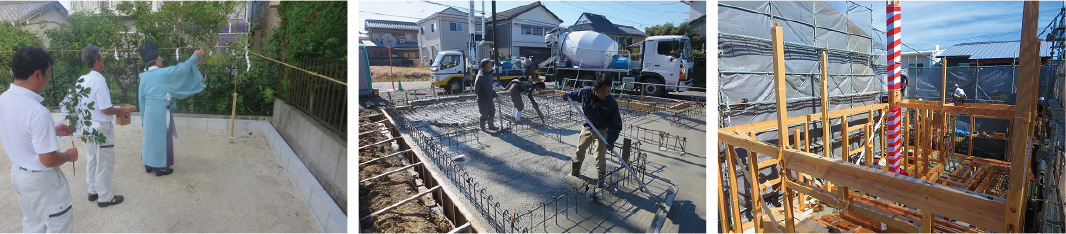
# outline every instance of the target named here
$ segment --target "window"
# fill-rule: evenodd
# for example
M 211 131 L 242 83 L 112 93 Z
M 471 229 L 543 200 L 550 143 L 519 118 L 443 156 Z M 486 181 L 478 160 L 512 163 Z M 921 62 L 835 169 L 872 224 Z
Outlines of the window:
M 522 34 L 525 35 L 532 35 L 532 28 L 531 26 L 523 25 L 521 26 Z
M 426 27 L 420 27 L 419 33 L 424 34 L 424 28 Z
M 435 22 L 434 24 L 431 24 L 431 32 L 435 32 L 437 27 L 436 26 Z
M 657 53 L 661 55 L 665 55 L 673 57 L 679 57 L 682 49 L 679 41 L 663 41 L 658 44 Z
M 960 63 L 956 65 L 959 67 L 967 67 L 971 66 L 971 63 Z
M 451 22 L 450 25 L 450 30 L 453 31 L 463 31 L 463 27 L 464 25 L 463 23 Z
M 408 42 L 409 41 L 416 41 L 416 38 L 414 34 L 405 34 L 405 36 Z

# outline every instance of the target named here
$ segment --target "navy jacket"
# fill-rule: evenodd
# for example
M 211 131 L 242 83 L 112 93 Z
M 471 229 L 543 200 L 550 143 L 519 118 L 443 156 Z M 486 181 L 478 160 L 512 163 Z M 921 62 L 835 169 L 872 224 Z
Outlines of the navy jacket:
M 568 92 L 563 95 L 563 99 L 567 100 L 568 97 L 581 104 L 582 110 L 593 124 L 596 129 L 601 129 L 606 128 L 605 137 L 609 146 L 613 146 L 620 134 L 622 126 L 622 120 L 620 114 L 618 105 L 613 95 L 609 95 L 604 101 L 595 96 L 592 85 L 586 87 Z

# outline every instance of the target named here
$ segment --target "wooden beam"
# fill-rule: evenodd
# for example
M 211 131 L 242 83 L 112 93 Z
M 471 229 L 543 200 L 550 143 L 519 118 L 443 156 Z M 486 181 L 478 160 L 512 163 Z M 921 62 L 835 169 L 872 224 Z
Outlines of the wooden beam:
M 719 129 L 718 138 L 720 142 L 740 148 L 744 149 L 750 152 L 755 152 L 776 157 L 778 153 L 776 145 L 775 147 L 767 143 L 761 142 L 754 139 L 741 136 L 734 134 L 724 132 Z M 757 165 L 757 161 L 756 163 L 752 163 L 752 165 Z
M 984 227 L 996 231 L 1003 231 L 1007 229 L 1002 221 L 1004 217 L 1002 210 L 1006 208 L 1004 202 L 996 197 L 956 189 L 948 186 L 932 183 L 882 170 L 845 163 L 840 160 L 822 158 L 815 155 L 791 150 L 784 152 L 783 161 L 787 168 L 819 178 L 831 181 L 839 186 L 845 186 L 869 194 L 920 209 L 936 210 L 941 215 Z
M 846 162 L 850 162 L 849 157 L 851 152 L 850 149 L 850 135 L 846 132 L 841 132 L 842 140 L 842 159 Z M 847 115 L 845 115 L 840 117 L 841 123 L 841 129 L 848 129 L 849 123 L 847 119 Z
M 777 127 L 777 120 L 771 120 L 762 122 L 744 125 L 731 126 L 723 128 L 719 128 L 719 131 L 733 132 L 738 133 L 745 133 L 758 131 L 762 131 L 775 128 Z M 882 109 L 888 106 L 887 104 L 881 103 L 842 110 L 829 111 L 829 118 L 836 118 L 845 115 L 853 115 L 853 114 L 866 112 L 872 110 Z M 807 118 L 820 117 L 820 113 L 807 115 L 792 117 L 786 119 L 786 125 L 793 125 L 800 124 L 806 121 Z
M 1007 205 L 1004 209 L 1006 215 L 1005 220 L 1006 232 L 1023 232 L 1025 205 L 1027 200 L 1028 182 L 1030 151 L 1030 122 L 1034 120 L 1033 109 L 1036 103 L 1038 81 L 1040 70 L 1040 42 L 1037 37 L 1039 2 L 1023 2 L 1022 40 L 1020 46 L 1019 75 L 1017 81 L 1017 102 L 1011 127 L 1010 151 L 1011 163 L 1007 195 Z

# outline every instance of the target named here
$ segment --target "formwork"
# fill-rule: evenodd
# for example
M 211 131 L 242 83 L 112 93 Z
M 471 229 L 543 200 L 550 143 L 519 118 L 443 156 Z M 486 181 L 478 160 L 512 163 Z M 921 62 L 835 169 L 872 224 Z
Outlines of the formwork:
M 1030 193 L 1039 187 L 1030 186 L 1035 179 L 1032 161 L 1039 149 L 1033 145 L 1047 132 L 1036 108 L 1040 68 L 1036 62 L 1035 20 L 1025 20 L 1023 31 L 1021 67 L 1017 81 L 1017 104 L 948 103 L 943 96 L 937 101 L 902 99 L 897 102 L 903 110 L 902 129 L 902 166 L 907 175 L 890 172 L 886 166 L 886 133 L 883 128 L 889 104 L 879 103 L 832 111 L 829 103 L 827 57 L 825 50 L 820 53 L 822 86 L 819 101 L 823 111 L 802 115 L 788 115 L 792 109 L 786 105 L 790 93 L 786 92 L 785 51 L 780 26 L 772 27 L 773 73 L 776 120 L 720 128 L 717 133 L 719 141 L 722 181 L 718 189 L 721 232 L 741 232 L 752 229 L 759 232 L 1025 232 L 1035 220 Z M 967 120 L 1006 121 L 1008 131 L 987 133 L 991 138 L 1005 140 L 1005 152 L 999 152 L 1000 158 L 974 157 L 975 131 L 959 132 L 956 124 Z M 1035 14 L 1032 4 L 1026 3 L 1026 15 Z M 769 137 L 756 138 L 762 133 L 775 133 Z M 832 153 L 838 146 L 840 154 Z
M 433 171 L 435 181 L 450 197 L 434 197 L 468 208 L 463 217 L 475 228 L 464 231 L 483 232 L 648 232 L 664 230 L 666 214 L 682 183 L 666 178 L 667 164 L 648 159 L 660 157 L 701 158 L 704 150 L 702 142 L 690 143 L 693 132 L 703 132 L 697 126 L 705 125 L 705 103 L 615 93 L 623 120 L 623 128 L 615 148 L 621 158 L 608 155 L 606 189 L 595 189 L 594 146 L 588 149 L 580 178 L 570 176 L 570 160 L 575 153 L 577 136 L 584 120 L 581 114 L 560 97 L 563 87 L 552 87 L 533 96 L 545 118 L 540 118 L 525 95 L 521 95 L 526 108 L 520 120 L 511 116 L 512 102 L 507 92 L 499 92 L 500 98 L 494 101 L 497 126 L 504 130 L 497 132 L 483 132 L 477 124 L 480 116 L 474 94 L 443 95 L 431 90 L 407 90 L 380 93 L 383 100 L 382 113 L 408 148 L 404 154 L 421 159 L 411 166 L 416 171 Z

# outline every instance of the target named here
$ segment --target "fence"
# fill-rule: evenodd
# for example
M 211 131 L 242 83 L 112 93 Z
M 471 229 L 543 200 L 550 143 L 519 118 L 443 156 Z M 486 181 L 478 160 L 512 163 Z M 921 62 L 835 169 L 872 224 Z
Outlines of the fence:
M 293 65 L 336 80 L 331 80 L 316 76 L 309 73 L 290 67 L 283 67 L 281 86 L 279 96 L 323 124 L 328 129 L 336 133 L 342 138 L 346 138 L 347 116 L 347 63 L 343 60 L 309 59 L 296 59 Z

